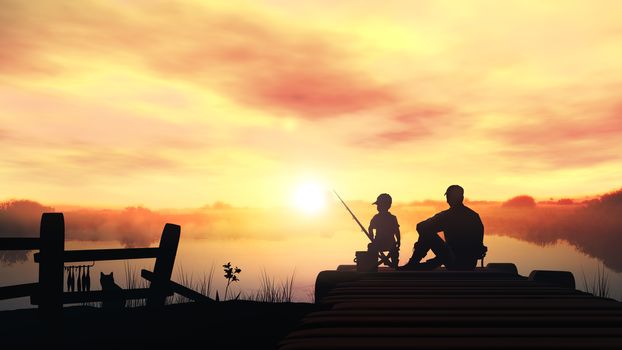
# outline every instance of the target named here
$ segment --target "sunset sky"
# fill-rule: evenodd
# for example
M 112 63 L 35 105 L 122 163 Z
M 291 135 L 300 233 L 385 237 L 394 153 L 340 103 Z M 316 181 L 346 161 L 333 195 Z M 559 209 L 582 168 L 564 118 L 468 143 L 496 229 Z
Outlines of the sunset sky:
M 468 198 L 502 200 L 525 193 L 540 199 L 585 196 L 621 188 L 622 157 L 622 1 L 291 1 L 283 0 L 167 2 L 155 1 L 0 1 L 0 199 L 25 198 L 52 204 L 118 207 L 138 204 L 154 208 L 196 208 L 219 201 L 236 206 L 267 207 L 289 205 L 298 187 L 306 183 L 337 189 L 350 199 L 372 200 L 381 192 L 390 192 L 400 203 L 429 198 L 441 200 L 447 185 L 461 183 Z

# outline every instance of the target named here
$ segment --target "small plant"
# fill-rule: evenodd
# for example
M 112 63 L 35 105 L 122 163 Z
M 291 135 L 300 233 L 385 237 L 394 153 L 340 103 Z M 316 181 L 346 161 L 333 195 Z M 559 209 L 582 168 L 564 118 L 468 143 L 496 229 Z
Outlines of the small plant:
M 236 266 L 234 269 L 229 261 L 228 263 L 223 265 L 224 270 L 225 274 L 224 276 L 227 280 L 227 283 L 223 300 L 226 300 L 228 294 L 228 290 L 231 283 L 231 282 L 235 282 L 239 281 L 239 279 L 238 275 L 242 270 Z

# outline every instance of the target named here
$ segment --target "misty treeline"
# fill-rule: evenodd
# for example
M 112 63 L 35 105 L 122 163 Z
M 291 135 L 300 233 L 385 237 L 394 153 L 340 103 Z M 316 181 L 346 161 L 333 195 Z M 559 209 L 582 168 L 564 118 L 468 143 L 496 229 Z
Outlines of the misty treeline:
M 582 252 L 602 260 L 606 266 L 616 271 L 622 271 L 622 254 L 618 251 L 622 245 L 622 189 L 601 196 L 596 199 L 575 203 L 568 199 L 555 202 L 542 203 L 526 205 L 510 205 L 494 206 L 482 211 L 482 217 L 486 220 L 487 232 L 514 237 L 527 241 L 542 245 L 554 243 L 558 240 L 565 240 Z
M 0 237 L 39 237 L 41 214 L 47 212 L 62 211 L 64 215 L 66 240 L 83 241 L 114 241 L 126 247 L 144 247 L 157 244 L 165 224 L 170 222 L 181 225 L 184 238 L 234 239 L 257 238 L 272 240 L 282 239 L 293 232 L 297 232 L 296 220 L 284 220 L 281 212 L 267 209 L 245 208 L 235 208 L 225 203 L 219 202 L 196 209 L 179 209 L 153 210 L 143 207 L 129 207 L 118 209 L 105 209 L 83 208 L 59 209 L 28 200 L 11 200 L 0 203 Z M 9 264 L 26 260 L 28 255 L 26 251 L 0 251 L 0 263 Z
M 337 206 L 331 207 L 322 218 L 313 220 L 293 217 L 293 212 L 277 209 L 235 208 L 220 201 L 202 208 L 173 210 L 152 210 L 142 207 L 130 207 L 119 209 L 102 209 L 82 208 L 65 210 L 66 239 L 82 241 L 116 241 L 127 247 L 147 246 L 157 244 L 164 224 L 170 222 L 182 225 L 185 238 L 234 239 L 254 238 L 275 240 L 303 234 L 317 234 L 329 239 L 335 231 L 352 229 L 350 218 Z M 622 189 L 590 200 L 579 201 L 566 199 L 536 202 L 532 197 L 525 195 L 515 197 L 503 202 L 467 201 L 467 205 L 479 212 L 484 223 L 487 235 L 505 235 L 540 245 L 553 244 L 560 240 L 567 241 L 581 251 L 603 261 L 605 265 L 616 271 L 622 271 L 622 255 L 617 252 L 622 243 Z M 0 236 L 38 236 L 40 215 L 55 209 L 36 202 L 25 200 L 11 200 L 0 203 Z M 447 208 L 447 204 L 439 201 L 424 201 L 401 204 L 397 202 L 392 210 L 398 217 L 404 234 L 413 235 L 417 223 L 436 212 Z M 25 260 L 28 252 L 0 251 L 0 262 L 9 264 Z M 369 203 L 353 202 L 352 207 L 364 223 L 371 217 L 373 208 Z

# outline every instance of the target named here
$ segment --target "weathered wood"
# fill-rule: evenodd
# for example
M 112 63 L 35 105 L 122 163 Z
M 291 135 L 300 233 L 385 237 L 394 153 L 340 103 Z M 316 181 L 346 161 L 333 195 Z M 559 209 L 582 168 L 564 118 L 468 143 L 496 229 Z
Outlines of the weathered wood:
M 575 281 L 574 277 L 572 273 L 568 271 L 560 271 L 538 270 L 533 270 L 529 276 L 529 280 L 540 282 L 544 282 L 558 285 L 566 288 L 573 289 L 575 288 Z
M 182 285 L 172 281 L 168 281 L 168 287 L 171 291 L 181 295 L 192 300 L 199 302 L 214 302 L 214 300 L 204 295 Z M 143 269 L 141 271 L 141 276 L 151 282 L 155 281 L 155 275 L 153 272 Z
M 43 313 L 50 315 L 56 315 L 62 312 L 63 302 L 63 279 L 64 275 L 63 266 L 64 237 L 65 237 L 64 217 L 62 213 L 44 213 L 41 218 L 40 235 L 39 281 L 37 294 L 40 299 L 39 308 Z
M 371 337 L 458 337 L 462 336 L 471 337 L 483 336 L 504 337 L 518 336 L 521 337 L 539 337 L 543 336 L 556 337 L 566 337 L 570 336 L 579 337 L 589 337 L 620 336 L 620 329 L 612 327 L 602 328 L 533 328 L 529 327 L 519 328 L 473 327 L 440 328 L 424 327 L 374 327 L 335 327 L 333 328 L 318 328 L 297 330 L 290 333 L 287 338 L 292 339 L 303 338 L 352 337 L 364 336 Z
M 181 229 L 179 225 L 167 223 L 164 228 L 160 242 L 158 255 L 155 262 L 153 271 L 154 277 L 150 287 L 152 293 L 147 300 L 147 307 L 159 307 L 165 304 L 167 288 L 171 278 L 180 237 Z
M 492 337 L 488 336 L 480 337 L 447 337 L 443 336 L 437 337 L 372 337 L 365 336 L 361 337 L 349 337 L 303 338 L 282 342 L 281 350 L 319 350 L 328 349 L 332 350 L 347 349 L 372 350 L 381 349 L 385 350 L 400 349 L 409 349 L 444 350 L 452 349 L 471 350 L 496 349 L 520 350 L 529 349 L 563 349 L 567 350 L 578 349 L 620 349 L 620 337 L 614 337 L 523 337 L 519 336 L 511 337 Z
M 31 238 L 22 238 L 4 237 L 0 237 L 0 250 L 34 250 L 40 248 L 40 239 L 35 237 Z
M 38 283 L 27 283 L 29 284 L 24 284 L 9 286 L 0 287 L 0 300 L 16 298 L 22 297 L 29 296 L 34 293 L 35 293 L 38 287 Z
M 447 299 L 449 298 L 426 298 L 428 299 L 406 300 L 408 301 L 400 300 L 350 301 L 337 304 L 332 307 L 333 310 L 406 310 L 410 309 L 421 310 L 427 309 L 438 310 L 464 310 L 472 309 L 481 310 L 485 309 L 500 310 L 530 309 L 543 310 L 622 310 L 622 303 L 616 302 L 609 300 L 594 298 L 583 300 L 579 303 L 571 299 L 549 300 L 551 299 L 527 299 L 521 298 L 511 299 L 507 298 L 499 299 L 490 299 L 486 298 L 478 299 L 470 299 L 467 304 L 459 298 Z
M 319 303 L 326 306 L 347 302 L 361 302 L 384 301 L 401 302 L 408 303 L 412 301 L 435 299 L 445 299 L 449 301 L 453 299 L 460 298 L 464 303 L 474 300 L 501 300 L 510 299 L 533 300 L 547 300 L 552 301 L 563 300 L 579 302 L 593 298 L 588 295 L 528 295 L 526 296 L 518 294 L 510 295 L 466 295 L 462 296 L 450 295 L 427 295 L 405 296 L 392 296 L 388 297 L 378 296 L 367 296 L 359 297 L 355 295 L 348 295 L 332 297 L 333 296 L 326 297 Z
M 371 327 L 463 327 L 471 326 L 490 327 L 549 327 L 553 324 L 557 327 L 609 327 L 622 324 L 622 316 L 583 316 L 575 317 L 550 315 L 526 316 L 505 316 L 501 315 L 497 316 L 450 315 L 438 316 L 429 315 L 421 316 L 397 316 L 389 314 L 383 315 L 363 317 L 359 316 L 343 316 L 305 317 L 301 322 L 302 327 L 343 327 L 348 326 Z
M 64 252 L 63 257 L 64 262 L 100 261 L 115 260 L 143 259 L 148 258 L 157 258 L 159 252 L 159 248 L 127 248 L 123 249 L 107 249 L 85 250 L 69 250 Z M 34 254 L 35 262 L 38 262 L 40 258 L 40 254 Z
M 405 296 L 412 295 L 412 296 L 425 295 L 512 295 L 520 294 L 525 296 L 540 295 L 584 295 L 585 293 L 578 291 L 564 289 L 560 290 L 552 289 L 537 289 L 539 288 L 521 290 L 501 289 L 461 289 L 457 288 L 451 289 L 424 289 L 420 290 L 412 289 L 389 289 L 385 290 L 353 289 L 342 290 L 337 288 L 329 292 L 327 296 L 355 295 L 363 297 L 372 296 L 384 296 L 389 297 L 398 296 Z
M 170 281 L 180 237 L 180 226 L 172 224 L 165 225 L 158 248 L 101 249 L 93 250 L 82 250 L 64 251 L 65 230 L 63 213 L 44 213 L 41 219 L 40 238 L 0 238 L 0 250 L 25 250 L 40 249 L 39 253 L 34 254 L 35 262 L 39 262 L 39 282 L 12 286 L 0 287 L 0 300 L 26 296 L 30 296 L 32 305 L 39 305 L 39 309 L 51 320 L 57 319 L 62 310 L 63 304 L 101 301 L 108 297 L 109 293 L 102 291 L 77 292 L 63 293 L 64 262 L 72 262 L 156 258 L 154 273 L 150 276 L 151 284 L 150 288 L 123 290 L 118 293 L 122 299 L 137 299 L 146 298 L 149 306 L 164 305 L 166 298 L 176 292 L 194 300 L 211 301 L 211 299 L 183 286 Z M 148 275 L 149 271 L 142 271 Z
M 477 287 L 504 287 L 531 288 L 535 286 L 547 286 L 547 284 L 542 284 L 527 280 L 509 281 L 474 280 L 468 281 L 463 281 L 449 280 L 445 281 L 433 280 L 406 280 L 402 281 L 396 280 L 388 280 L 384 281 L 372 280 L 361 280 L 353 282 L 340 282 L 337 286 L 342 287 L 425 287 L 468 287 L 472 286 Z
M 332 309 L 328 311 L 318 311 L 307 314 L 305 318 L 310 319 L 316 317 L 332 317 L 336 318 L 345 317 L 390 317 L 394 316 L 398 317 L 447 316 L 457 316 L 461 317 L 470 316 L 495 316 L 499 317 L 520 316 L 538 317 L 543 316 L 552 316 L 577 317 L 581 316 L 600 317 L 622 317 L 622 310 L 606 310 L 602 309 L 598 310 L 586 309 L 573 310 L 555 309 L 545 309 L 541 310 L 535 309 L 460 309 L 456 310 L 444 309 L 428 309 L 416 310 L 412 309 L 400 310 L 395 309 L 389 310 L 340 310 Z
M 280 349 L 431 349 L 516 349 L 535 348 L 578 349 L 622 349 L 622 303 L 574 290 L 571 283 L 556 283 L 546 278 L 527 278 L 490 269 L 462 272 L 441 270 L 425 272 L 402 272 L 384 271 L 373 274 L 358 274 L 351 271 L 321 272 L 316 281 L 316 296 L 321 294 L 320 304 L 331 308 L 307 314 L 298 327 L 280 343 Z M 571 273 L 563 272 L 554 275 L 564 277 L 564 281 L 571 281 Z

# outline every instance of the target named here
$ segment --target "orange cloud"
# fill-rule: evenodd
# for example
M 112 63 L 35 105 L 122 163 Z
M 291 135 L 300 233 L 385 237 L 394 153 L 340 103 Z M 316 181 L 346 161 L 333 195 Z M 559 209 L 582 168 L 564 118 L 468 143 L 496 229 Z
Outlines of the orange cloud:
M 384 131 L 378 132 L 374 135 L 370 137 L 366 137 L 358 139 L 353 143 L 356 145 L 364 145 L 369 147 L 388 146 L 395 144 L 409 141 L 429 134 L 429 130 L 419 127 L 412 127 L 406 130 Z
M 513 159 L 538 160 L 538 167 L 549 168 L 582 167 L 591 166 L 606 162 L 619 161 L 621 157 L 617 148 L 619 136 L 622 131 L 622 112 L 617 104 L 611 103 L 584 106 L 568 115 L 543 115 L 536 123 L 527 123 L 508 129 L 498 130 L 498 137 L 508 146 L 502 150 L 501 154 Z
M 297 26 L 285 26 L 239 14 L 220 16 L 198 12 L 196 18 L 191 18 L 190 30 L 198 23 L 203 23 L 201 31 L 183 31 L 177 39 L 181 38 L 183 45 L 164 45 L 162 54 L 150 54 L 144 57 L 148 65 L 158 73 L 196 82 L 211 88 L 218 87 L 241 103 L 260 108 L 288 112 L 293 116 L 313 119 L 330 117 L 380 107 L 396 100 L 395 92 L 390 87 L 381 85 L 365 72 L 356 70 L 347 64 L 354 60 L 346 48 L 335 43 L 348 39 L 331 37 L 330 33 L 307 31 Z
M 330 33 L 307 30 L 291 23 L 281 24 L 257 13 L 235 13 L 188 4 L 145 4 L 128 11 L 90 2 L 78 5 L 70 2 L 58 3 L 58 9 L 48 7 L 39 11 L 21 3 L 14 3 L 4 12 L 17 20 L 1 24 L 3 30 L 15 34 L 6 39 L 3 46 L 17 48 L 5 62 L 5 67 L 22 74 L 22 65 L 16 62 L 35 62 L 43 66 L 52 62 L 46 59 L 44 53 L 54 51 L 68 54 L 83 53 L 95 54 L 148 69 L 153 73 L 196 83 L 206 88 L 224 91 L 240 103 L 289 113 L 293 116 L 314 119 L 376 108 L 390 103 L 397 98 L 390 87 L 377 83 L 372 76 L 349 65 L 353 58 L 344 45 L 338 43 L 349 39 L 332 37 Z M 34 13 L 46 18 L 44 23 L 32 23 L 29 19 Z M 33 50 L 18 50 L 23 47 L 33 47 Z M 71 71 L 71 66 L 64 66 L 63 71 Z

